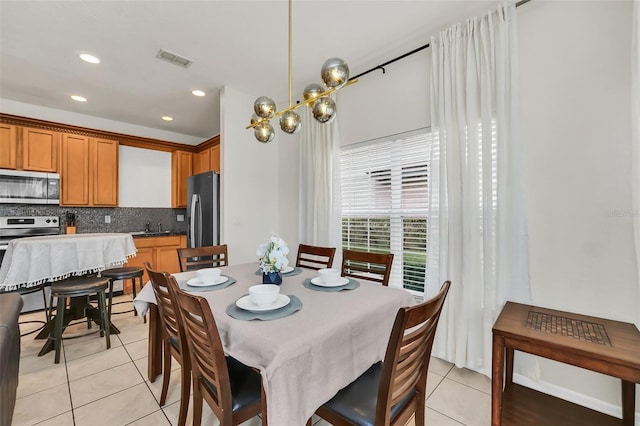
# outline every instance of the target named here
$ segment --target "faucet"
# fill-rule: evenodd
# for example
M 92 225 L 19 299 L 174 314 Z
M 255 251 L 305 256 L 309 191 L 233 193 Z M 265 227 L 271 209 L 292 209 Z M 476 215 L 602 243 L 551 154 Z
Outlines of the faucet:
M 160 223 L 158 223 L 158 231 L 159 233 L 162 232 L 162 224 Z
M 145 232 L 148 232 L 146 233 L 150 232 L 150 224 L 148 221 L 145 226 Z

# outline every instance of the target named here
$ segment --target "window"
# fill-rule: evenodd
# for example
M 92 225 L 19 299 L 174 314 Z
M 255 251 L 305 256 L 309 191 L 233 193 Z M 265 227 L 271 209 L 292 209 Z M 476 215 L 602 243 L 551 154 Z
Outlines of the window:
M 344 147 L 340 156 L 342 192 L 342 244 L 344 248 L 364 251 L 394 253 L 394 262 L 390 282 L 391 286 L 402 287 L 419 295 L 423 295 L 426 260 L 426 242 L 429 190 L 429 153 L 431 140 L 429 128 Z

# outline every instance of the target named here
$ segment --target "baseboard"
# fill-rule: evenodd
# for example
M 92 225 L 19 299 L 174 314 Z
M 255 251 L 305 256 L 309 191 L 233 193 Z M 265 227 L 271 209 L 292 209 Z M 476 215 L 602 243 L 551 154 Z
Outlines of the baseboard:
M 544 393 L 573 403 L 618 418 L 622 418 L 622 406 L 609 403 L 556 385 L 541 381 L 537 382 L 532 380 L 526 376 L 514 373 L 514 382 L 519 384 Z M 640 424 L 640 412 L 638 412 L 638 407 L 636 404 L 635 421 L 636 424 Z

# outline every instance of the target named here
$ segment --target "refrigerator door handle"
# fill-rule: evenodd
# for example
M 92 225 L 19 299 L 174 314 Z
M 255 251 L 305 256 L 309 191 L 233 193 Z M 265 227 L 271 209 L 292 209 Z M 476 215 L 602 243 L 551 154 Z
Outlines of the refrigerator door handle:
M 201 247 L 202 245 L 203 231 L 202 222 L 203 218 L 202 209 L 202 205 L 201 201 L 200 196 L 196 194 L 197 198 L 197 220 L 196 247 Z
M 198 246 L 196 240 L 196 224 L 200 219 L 198 215 L 202 212 L 199 207 L 199 194 L 192 194 L 191 211 L 191 220 L 189 228 L 189 239 L 191 248 Z M 198 239 L 201 241 L 201 238 Z

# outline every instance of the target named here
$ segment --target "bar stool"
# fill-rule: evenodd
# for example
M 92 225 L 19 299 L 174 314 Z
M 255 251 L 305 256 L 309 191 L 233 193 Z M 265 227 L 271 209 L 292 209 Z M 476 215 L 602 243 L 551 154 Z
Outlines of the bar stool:
M 136 281 L 139 281 L 140 289 L 143 287 L 143 277 L 144 269 L 139 267 L 121 267 L 119 268 L 108 269 L 101 272 L 101 277 L 109 279 L 109 295 L 108 312 L 109 318 L 111 318 L 112 310 L 112 304 L 113 282 L 117 280 L 125 280 L 130 279 L 132 284 L 133 294 L 134 300 L 136 296 Z M 136 313 L 135 308 L 130 311 L 125 312 L 129 312 L 133 311 L 135 317 Z M 144 316 L 144 321 L 146 324 L 146 316 Z
M 55 325 L 53 333 L 49 338 L 54 341 L 55 355 L 55 363 L 58 364 L 60 360 L 60 351 L 63 331 L 69 321 L 68 318 L 65 325 L 65 315 L 67 298 L 86 297 L 97 294 L 98 304 L 100 328 L 100 336 L 106 336 L 107 349 L 110 349 L 110 322 L 107 309 L 105 292 L 109 285 L 109 280 L 104 278 L 88 277 L 82 277 L 80 278 L 72 278 L 53 282 L 51 286 L 51 296 L 57 298 Z

